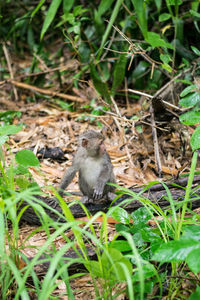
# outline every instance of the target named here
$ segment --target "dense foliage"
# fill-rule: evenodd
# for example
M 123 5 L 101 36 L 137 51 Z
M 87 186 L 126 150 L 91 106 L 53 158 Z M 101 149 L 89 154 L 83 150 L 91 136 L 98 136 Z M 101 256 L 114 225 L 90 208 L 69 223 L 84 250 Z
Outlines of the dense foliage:
M 179 202 L 174 201 L 167 186 L 163 183 L 166 190 L 169 207 L 163 210 L 143 196 L 143 190 L 138 195 L 124 188 L 119 191 L 132 197 L 124 201 L 124 207 L 131 201 L 138 200 L 145 206 L 129 215 L 123 207 L 111 207 L 107 214 L 100 212 L 94 216 L 87 222 L 75 219 L 65 201 L 54 191 L 66 220 L 64 224 L 59 222 L 59 213 L 57 222 L 53 221 L 44 210 L 44 203 L 34 197 L 42 192 L 28 171 L 30 167 L 40 168 L 39 161 L 30 150 L 22 150 L 16 153 L 8 165 L 4 154 L 9 152 L 9 136 L 21 131 L 22 125 L 17 126 L 12 124 L 14 118 L 20 118 L 20 112 L 10 111 L 0 113 L 1 126 L 0 131 L 0 173 L 0 295 L 1 299 L 32 299 L 32 293 L 39 299 L 56 299 L 51 295 L 57 288 L 59 278 L 64 282 L 69 299 L 75 299 L 70 280 L 89 274 L 94 287 L 96 299 L 114 299 L 121 294 L 127 295 L 128 299 L 146 299 L 153 296 L 183 299 L 182 284 L 185 278 L 192 283 L 189 289 L 190 299 L 199 299 L 200 291 L 198 274 L 200 270 L 199 260 L 200 244 L 199 240 L 200 224 L 199 215 L 187 207 L 192 192 L 197 199 L 196 190 L 191 190 L 198 154 L 194 152 L 188 184 L 185 190 L 185 198 Z M 0 81 L 11 80 L 5 57 L 5 45 L 13 57 L 31 57 L 31 65 L 27 68 L 16 68 L 16 73 L 25 82 L 40 87 L 59 86 L 59 91 L 65 91 L 65 79 L 70 78 L 73 87 L 78 88 L 81 81 L 92 81 L 96 90 L 105 102 L 104 112 L 115 97 L 116 102 L 124 104 L 126 100 L 126 93 L 133 89 L 154 95 L 156 91 L 173 78 L 182 74 L 180 81 L 184 87 L 181 94 L 174 99 L 174 104 L 191 109 L 180 116 L 180 121 L 188 125 L 194 125 L 200 122 L 199 102 L 199 81 L 194 82 L 194 75 L 198 79 L 199 73 L 200 39 L 199 30 L 199 1 L 165 0 L 104 0 L 86 1 L 82 0 L 21 1 L 5 0 L 0 2 Z M 29 261 L 24 254 L 25 242 L 20 243 L 20 218 L 29 206 L 33 207 L 41 222 L 41 227 L 34 231 L 44 230 L 48 240 L 41 246 L 33 259 Z M 77 73 L 73 73 L 63 68 L 57 69 L 61 61 L 66 63 L 66 52 L 69 57 L 78 61 Z M 33 267 L 41 263 L 40 256 L 47 253 L 43 261 L 49 261 L 50 265 L 42 281 Z M 119 222 L 116 226 L 116 232 L 111 242 L 108 241 L 107 223 L 110 216 Z M 200 130 L 198 126 L 192 136 L 191 143 L 193 150 L 200 149 Z M 93 115 L 102 113 L 102 107 L 97 106 L 98 98 L 94 98 L 88 107 Z M 72 275 L 68 273 L 68 268 L 75 263 L 81 263 L 85 269 Z M 78 256 L 64 263 L 63 255 L 72 248 Z M 58 236 L 62 236 L 66 245 L 57 252 L 54 242 Z M 100 215 L 103 219 L 100 233 L 96 233 L 93 223 Z M 51 77 L 40 70 L 41 61 L 49 68 L 53 69 Z M 95 250 L 97 260 L 90 260 L 87 250 L 87 244 Z M 74 104 L 59 102 L 64 109 L 74 110 L 78 108 Z M 71 240 L 64 233 L 68 230 L 72 230 L 75 239 Z M 139 96 L 133 92 L 130 96 L 131 102 L 136 102 Z M 78 202 L 88 217 L 89 213 L 82 203 Z M 23 201 L 29 204 L 20 210 Z M 26 240 L 30 240 L 34 233 L 30 233 Z M 148 225 L 153 219 L 155 227 Z M 187 211 L 191 214 L 186 218 Z
M 163 0 L 150 0 L 145 2 L 141 0 L 95 1 L 82 2 L 76 1 L 58 0 L 33 2 L 28 0 L 23 2 L 19 1 L 6 0 L 0 4 L 1 22 L 0 37 L 2 42 L 9 42 L 11 49 L 21 55 L 28 52 L 32 55 L 41 55 L 47 65 L 52 67 L 56 61 L 50 58 L 49 46 L 54 45 L 60 37 L 63 42 L 56 55 L 60 57 L 65 48 L 69 48 L 81 63 L 80 71 L 76 78 L 87 78 L 89 69 L 96 89 L 108 100 L 110 95 L 114 95 L 126 77 L 130 88 L 141 89 L 145 87 L 145 91 L 152 91 L 157 89 L 171 76 L 189 66 L 199 55 L 197 48 L 199 44 L 199 27 L 198 22 L 200 18 L 198 11 L 199 1 Z M 38 62 L 35 56 L 30 70 L 25 70 L 31 72 L 36 71 Z M 7 75 L 3 72 L 1 76 L 4 78 Z

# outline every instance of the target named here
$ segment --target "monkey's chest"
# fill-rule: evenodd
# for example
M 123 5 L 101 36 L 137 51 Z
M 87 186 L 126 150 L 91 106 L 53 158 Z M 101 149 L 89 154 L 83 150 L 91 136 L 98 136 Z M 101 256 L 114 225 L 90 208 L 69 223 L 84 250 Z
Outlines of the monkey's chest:
M 102 167 L 102 160 L 100 159 L 98 159 L 86 158 L 81 165 L 80 170 L 80 175 L 88 185 L 92 188 L 94 187 L 100 175 Z

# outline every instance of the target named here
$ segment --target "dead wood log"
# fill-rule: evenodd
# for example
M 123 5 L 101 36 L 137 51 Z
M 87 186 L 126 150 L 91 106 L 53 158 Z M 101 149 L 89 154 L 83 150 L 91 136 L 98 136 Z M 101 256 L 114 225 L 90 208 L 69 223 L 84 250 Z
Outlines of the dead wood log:
M 134 196 L 125 194 L 121 196 L 114 202 L 113 206 L 119 205 L 123 207 L 124 205 L 124 200 L 128 199 L 130 200 L 128 206 L 126 203 L 125 209 L 129 212 L 133 211 L 143 206 L 143 205 L 139 199 L 139 197 L 145 198 L 150 200 L 158 205 L 163 209 L 167 208 L 169 204 L 167 193 L 163 185 L 160 183 L 154 185 L 141 194 L 139 194 L 145 187 L 138 187 L 130 189 Z M 34 201 L 42 203 L 42 205 L 47 214 L 54 220 L 58 220 L 61 222 L 66 222 L 66 219 L 63 217 L 62 210 L 59 204 L 55 199 L 39 196 L 35 196 L 36 200 Z M 172 197 L 176 203 L 183 201 L 185 193 L 185 188 L 187 184 L 188 178 L 182 178 L 176 180 L 171 183 L 165 183 L 170 190 Z M 24 212 L 21 219 L 32 225 L 40 225 L 41 223 L 40 219 L 31 206 L 29 206 Z M 92 215 L 99 211 L 107 212 L 111 204 L 106 202 L 101 203 L 89 204 L 85 205 L 91 214 Z M 197 188 L 191 195 L 191 202 L 187 204 L 192 206 L 192 210 L 200 206 L 200 190 Z M 72 206 L 71 205 L 70 209 L 75 218 L 79 218 L 85 216 L 85 214 L 83 210 L 79 204 L 76 204 Z M 200 175 L 195 175 L 193 182 L 193 188 L 197 187 L 200 181 Z M 20 207 L 19 210 L 21 210 L 27 203 L 25 200 Z
M 80 250 L 76 250 L 80 253 L 80 256 L 72 249 L 68 251 L 62 256 L 62 264 L 66 264 L 69 263 L 69 260 L 73 259 L 73 263 L 69 266 L 68 267 L 68 271 L 70 275 L 73 274 L 80 272 L 87 272 L 87 270 L 83 263 L 81 259 L 82 255 Z M 34 267 L 34 271 L 38 274 L 42 275 L 43 276 L 47 272 L 49 268 L 50 262 L 53 256 L 52 254 L 50 255 L 46 254 L 41 256 L 40 257 L 37 263 Z M 89 246 L 86 246 L 86 251 L 88 256 L 90 260 L 97 260 L 97 255 L 94 249 Z M 31 261 L 34 257 L 27 257 L 27 261 Z

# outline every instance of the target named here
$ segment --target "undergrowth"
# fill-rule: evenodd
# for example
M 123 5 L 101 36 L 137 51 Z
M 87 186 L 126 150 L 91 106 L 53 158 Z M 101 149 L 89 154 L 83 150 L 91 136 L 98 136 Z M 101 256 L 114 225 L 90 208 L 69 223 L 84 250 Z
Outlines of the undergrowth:
M 1 128 L 1 145 L 4 149 L 1 153 L 1 185 L 0 220 L 1 227 L 0 234 L 1 245 L 0 250 L 0 257 L 1 281 L 0 287 L 1 299 L 8 299 L 8 295 L 16 299 L 31 299 L 32 292 L 39 299 L 54 299 L 54 294 L 61 280 L 66 285 L 66 294 L 71 299 L 75 299 L 76 290 L 72 289 L 71 284 L 74 279 L 81 278 L 84 274 L 89 274 L 95 293 L 96 299 L 114 299 L 121 294 L 126 295 L 130 299 L 145 299 L 154 295 L 159 298 L 163 296 L 183 298 L 181 287 L 186 277 L 191 283 L 190 294 L 199 295 L 198 276 L 200 269 L 199 259 L 200 249 L 200 217 L 187 206 L 199 198 L 198 187 L 192 190 L 192 181 L 194 176 L 197 158 L 197 152 L 194 153 L 188 183 L 185 189 L 185 197 L 179 201 L 174 201 L 167 185 L 163 183 L 166 193 L 166 198 L 169 202 L 169 206 L 164 209 L 152 202 L 142 194 L 155 183 L 145 187 L 140 193 L 135 193 L 130 190 L 117 186 L 120 194 L 125 194 L 129 196 L 120 206 L 111 206 L 107 213 L 99 212 L 91 217 L 89 212 L 85 206 L 79 202 L 89 221 L 76 220 L 72 214 L 70 208 L 73 203 L 67 205 L 60 196 L 56 194 L 66 222 L 59 222 L 59 214 L 55 209 L 48 207 L 58 215 L 58 221 L 51 220 L 46 211 L 44 203 L 36 197 L 41 194 L 39 187 L 34 183 L 28 170 L 29 166 L 39 167 L 39 162 L 32 152 L 28 150 L 22 150 L 15 155 L 15 159 L 9 167 L 5 164 L 5 146 L 9 152 L 8 146 L 5 142 L 10 134 L 13 134 L 22 128 L 14 125 L 7 125 Z M 24 239 L 20 239 L 20 219 L 30 205 L 40 219 L 41 225 Z M 34 257 L 30 261 L 26 256 L 27 242 L 37 232 L 45 232 L 47 239 L 41 247 L 34 246 L 37 251 Z M 109 241 L 107 227 L 108 219 L 111 215 L 117 221 L 116 232 L 113 236 L 112 241 Z M 49 262 L 48 269 L 42 280 L 34 268 L 39 264 Z M 124 208 L 134 200 L 138 201 L 144 206 L 129 214 Z M 55 245 L 55 239 L 60 236 L 64 239 L 65 245 L 58 250 Z M 95 222 L 100 216 L 103 220 L 99 233 L 95 228 Z M 81 271 L 71 273 L 71 267 L 75 264 L 83 265 Z M 64 256 L 69 250 L 73 250 L 76 254 L 73 258 Z M 91 259 L 88 251 L 89 247 L 96 255 L 96 259 Z M 66 233 L 70 229 L 73 233 L 74 238 L 70 240 Z M 27 204 L 20 209 L 21 203 L 25 200 Z M 150 226 L 153 221 L 154 226 Z

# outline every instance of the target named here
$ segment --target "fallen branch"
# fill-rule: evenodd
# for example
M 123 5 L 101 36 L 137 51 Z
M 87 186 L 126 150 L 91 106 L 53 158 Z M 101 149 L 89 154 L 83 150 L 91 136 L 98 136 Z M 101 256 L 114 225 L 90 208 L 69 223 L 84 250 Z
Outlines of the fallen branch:
M 68 100 L 78 102 L 85 102 L 83 101 L 85 100 L 80 97 L 69 95 L 61 93 L 56 92 L 49 89 L 45 89 L 39 88 L 29 84 L 20 82 L 14 80 L 10 80 L 11 84 L 20 88 L 31 90 L 34 92 L 36 92 L 47 95 L 54 97 L 54 96 L 62 98 Z
M 139 196 L 144 199 L 148 199 L 159 206 L 163 209 L 167 208 L 169 206 L 169 202 L 167 196 L 167 192 L 162 184 L 157 184 L 147 189 L 147 190 L 138 196 L 138 195 L 145 187 L 136 187 L 129 190 L 134 193 L 133 196 L 124 194 L 118 200 L 114 202 L 113 206 L 125 206 L 125 208 L 129 213 L 143 206 L 142 202 L 138 200 Z M 49 216 L 55 221 L 59 219 L 60 222 L 67 222 L 62 213 L 62 210 L 59 204 L 55 199 L 36 196 L 36 202 L 42 201 L 44 209 Z M 185 191 L 184 187 L 187 185 L 188 178 L 182 178 L 169 183 L 165 183 L 170 190 L 172 197 L 177 204 L 184 199 Z M 21 219 L 32 225 L 40 225 L 41 223 L 39 217 L 35 213 L 32 207 L 30 205 L 24 212 Z M 107 212 L 111 204 L 107 202 L 97 203 L 93 204 L 89 204 L 91 203 L 85 205 L 91 214 L 92 216 L 99 211 Z M 76 219 L 85 216 L 85 213 L 79 204 L 75 204 L 69 208 Z M 191 196 L 191 203 L 188 203 L 189 206 L 191 204 L 193 209 L 199 207 L 200 207 L 200 190 L 196 190 Z M 200 180 L 200 175 L 195 175 L 193 182 L 193 189 L 199 184 Z M 19 208 L 21 210 L 27 203 L 25 200 Z M 130 199 L 129 203 L 125 205 L 124 200 L 126 199 Z

